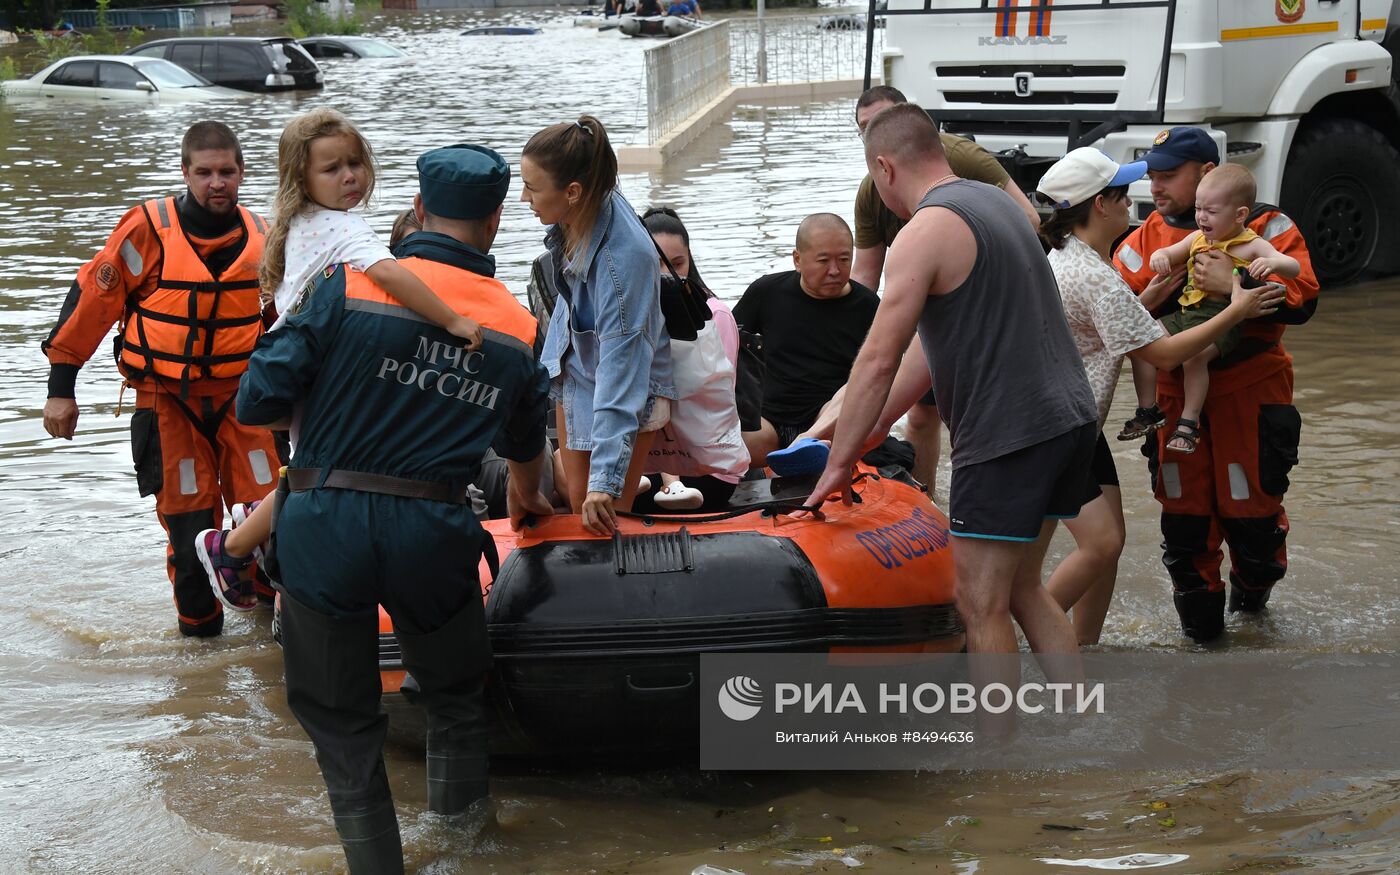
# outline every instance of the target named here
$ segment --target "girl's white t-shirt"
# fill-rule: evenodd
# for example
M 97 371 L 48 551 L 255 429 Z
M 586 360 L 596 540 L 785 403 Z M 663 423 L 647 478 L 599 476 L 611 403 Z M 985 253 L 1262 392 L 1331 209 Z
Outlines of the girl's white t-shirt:
M 381 261 L 395 257 L 359 214 L 313 206 L 295 216 L 290 223 L 286 243 L 284 277 L 273 298 L 278 315 L 272 329 L 279 328 L 322 272 L 331 265 L 345 263 L 362 272 Z

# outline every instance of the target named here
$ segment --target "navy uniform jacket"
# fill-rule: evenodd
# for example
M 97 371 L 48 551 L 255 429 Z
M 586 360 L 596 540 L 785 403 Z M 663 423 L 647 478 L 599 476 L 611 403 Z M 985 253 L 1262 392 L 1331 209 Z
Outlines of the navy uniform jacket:
M 342 264 L 329 268 L 283 327 L 260 338 L 237 396 L 237 416 L 245 424 L 263 425 L 287 419 L 298 405 L 302 414 L 292 467 L 352 470 L 465 486 L 475 478 L 478 464 L 489 447 L 510 461 L 532 461 L 544 448 L 548 390 L 548 373 L 534 356 L 536 321 L 494 277 L 494 259 L 442 234 L 419 232 L 402 241 L 394 253 L 453 309 L 480 322 L 485 340 L 480 350 L 467 353 L 459 339 L 407 309 L 359 273 Z

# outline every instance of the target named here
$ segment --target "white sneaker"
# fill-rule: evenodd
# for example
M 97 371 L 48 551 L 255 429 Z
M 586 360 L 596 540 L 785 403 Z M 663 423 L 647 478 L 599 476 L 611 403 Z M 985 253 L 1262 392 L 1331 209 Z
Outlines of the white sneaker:
M 644 475 L 639 478 L 637 495 L 640 495 L 650 493 L 652 488 L 652 483 L 647 476 Z
M 696 488 L 688 486 L 678 480 L 657 493 L 654 499 L 657 505 L 668 509 L 687 510 L 697 509 L 704 504 L 704 494 Z

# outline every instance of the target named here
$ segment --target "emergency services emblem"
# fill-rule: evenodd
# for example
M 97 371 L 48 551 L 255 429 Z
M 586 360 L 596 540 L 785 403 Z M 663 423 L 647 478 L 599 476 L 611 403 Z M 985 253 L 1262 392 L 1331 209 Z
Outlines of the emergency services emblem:
M 1160 132 L 1155 138 L 1153 142 L 1153 146 L 1160 146 L 1170 137 L 1170 130 L 1168 129 Z
M 118 275 L 117 270 L 113 264 L 109 262 L 103 262 L 97 269 L 95 275 L 95 281 L 99 289 L 104 291 L 108 291 L 115 287 L 118 281 Z
M 1297 22 L 1305 13 L 1305 0 L 1276 0 L 1276 17 L 1281 22 L 1288 23 Z

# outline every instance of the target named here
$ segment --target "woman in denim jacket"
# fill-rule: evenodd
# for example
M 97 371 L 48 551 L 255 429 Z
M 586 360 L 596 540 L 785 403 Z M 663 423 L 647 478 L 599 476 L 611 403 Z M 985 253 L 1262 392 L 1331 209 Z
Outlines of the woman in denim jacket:
M 549 324 L 541 357 L 551 376 L 551 396 L 557 406 L 564 473 L 571 506 L 591 532 L 607 536 L 616 526 L 616 510 L 630 508 L 654 434 L 669 420 L 669 404 L 675 397 L 670 349 L 659 302 L 659 262 L 655 246 L 633 209 L 617 189 L 617 162 L 601 121 L 585 114 L 577 122 L 556 124 L 537 132 L 526 145 L 521 158 L 522 197 L 542 223 L 550 226 L 544 240 L 556 269 L 560 295 Z

